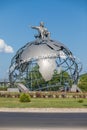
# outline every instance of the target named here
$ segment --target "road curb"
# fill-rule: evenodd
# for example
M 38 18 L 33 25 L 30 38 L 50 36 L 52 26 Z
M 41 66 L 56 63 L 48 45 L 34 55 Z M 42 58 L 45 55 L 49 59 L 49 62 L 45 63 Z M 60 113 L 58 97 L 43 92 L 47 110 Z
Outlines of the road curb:
M 45 113 L 47 112 L 48 113 L 52 112 L 50 113 L 54 112 L 52 113 L 87 113 L 87 108 L 0 108 L 0 112 L 37 112 L 42 113 L 40 112 Z

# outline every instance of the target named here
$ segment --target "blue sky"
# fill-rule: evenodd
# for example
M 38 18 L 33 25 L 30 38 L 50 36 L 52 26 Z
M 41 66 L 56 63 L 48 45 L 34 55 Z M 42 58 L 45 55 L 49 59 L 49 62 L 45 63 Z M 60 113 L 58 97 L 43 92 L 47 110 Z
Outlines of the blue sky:
M 75 56 L 79 58 L 83 65 L 83 71 L 81 72 L 87 72 L 87 0 L 0 0 L 0 41 L 4 43 L 3 44 L 5 48 L 4 50 L 0 51 L 0 79 L 2 78 L 6 78 L 8 74 L 8 70 L 11 60 L 11 59 L 15 54 L 17 50 L 28 42 L 34 40 L 34 34 L 37 32 L 28 27 L 34 25 L 39 25 L 39 22 L 42 21 L 46 24 L 45 25 L 51 33 L 51 39 L 54 39 L 61 42 L 67 46 L 72 52 Z M 9 48 L 10 46 L 10 50 L 9 53 L 5 51 L 8 50 Z

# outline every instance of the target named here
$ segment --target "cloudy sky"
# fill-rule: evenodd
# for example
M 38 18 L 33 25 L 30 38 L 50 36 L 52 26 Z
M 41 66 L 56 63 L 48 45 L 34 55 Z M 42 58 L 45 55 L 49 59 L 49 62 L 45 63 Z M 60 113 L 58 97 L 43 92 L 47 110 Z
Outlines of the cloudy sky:
M 37 32 L 30 28 L 30 26 L 35 25 L 39 25 L 39 21 L 44 21 L 45 25 L 51 33 L 51 38 L 61 42 L 65 44 L 73 53 L 75 56 L 79 58 L 83 65 L 83 72 L 87 72 L 87 0 L 0 0 L 0 79 L 3 78 L 7 77 L 8 73 L 8 71 L 12 57 L 15 55 L 17 50 L 28 42 L 34 40 L 34 34 Z
M 14 52 L 12 47 L 6 44 L 4 40 L 2 39 L 0 39 L 0 52 L 9 53 L 13 53 Z

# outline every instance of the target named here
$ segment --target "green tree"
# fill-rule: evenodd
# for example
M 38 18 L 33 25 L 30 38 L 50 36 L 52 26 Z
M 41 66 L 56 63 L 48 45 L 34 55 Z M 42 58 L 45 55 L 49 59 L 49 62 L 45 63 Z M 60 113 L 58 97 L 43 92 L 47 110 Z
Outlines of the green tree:
M 87 74 L 84 74 L 80 76 L 79 80 L 78 87 L 81 88 L 82 91 L 85 92 L 87 91 Z
M 62 71 L 59 75 L 57 71 L 58 70 L 55 70 L 52 78 L 50 81 L 45 81 L 40 72 L 39 71 L 39 66 L 37 65 L 35 65 L 30 72 L 29 71 L 28 77 L 29 78 L 25 79 L 26 84 L 28 80 L 28 85 L 30 89 L 31 87 L 31 90 L 35 90 L 36 89 L 37 90 L 41 88 L 42 90 L 42 87 L 44 91 L 45 90 L 55 91 L 59 90 L 59 88 L 64 86 L 66 82 L 67 83 L 68 83 L 70 87 L 71 80 L 69 75 L 68 72 L 64 72 Z

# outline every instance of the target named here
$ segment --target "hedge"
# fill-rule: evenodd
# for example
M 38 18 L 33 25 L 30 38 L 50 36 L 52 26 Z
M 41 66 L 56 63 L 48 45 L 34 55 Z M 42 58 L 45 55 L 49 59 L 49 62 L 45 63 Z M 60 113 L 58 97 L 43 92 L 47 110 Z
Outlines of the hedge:
M 41 92 L 37 91 L 39 92 L 29 92 L 30 97 L 33 98 L 87 98 L 87 93 L 70 93 L 60 92 L 62 93 L 58 92 L 51 92 L 53 91 L 49 92 Z M 21 93 L 17 92 L 19 93 L 15 92 L 17 93 L 11 92 L 0 92 L 0 97 L 13 98 L 19 98 Z

